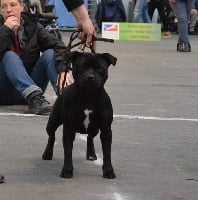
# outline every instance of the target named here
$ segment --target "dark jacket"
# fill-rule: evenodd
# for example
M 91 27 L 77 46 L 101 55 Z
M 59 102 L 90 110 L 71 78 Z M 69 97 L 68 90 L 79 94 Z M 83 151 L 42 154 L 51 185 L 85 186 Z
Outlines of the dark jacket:
M 49 33 L 43 26 L 38 23 L 37 22 L 34 15 L 27 13 L 22 13 L 21 16 L 24 21 L 23 24 L 22 28 L 19 32 L 19 41 L 21 49 L 22 49 L 21 58 L 26 69 L 28 73 L 32 73 L 31 72 L 36 62 L 39 58 L 40 57 L 40 53 L 48 49 L 54 49 L 55 51 L 55 55 L 57 71 L 64 71 L 65 67 L 61 62 L 63 59 L 61 54 L 59 53 L 65 51 L 66 47 L 63 42 L 57 39 L 54 35 Z M 14 38 L 14 32 L 2 23 L 4 23 L 2 16 L 1 15 L 0 24 L 0 63 L 6 51 L 9 51 Z
M 195 0 L 195 8 L 198 9 L 198 0 Z
M 126 15 L 124 7 L 122 0 L 101 0 L 101 1 L 97 6 L 97 8 L 95 16 L 96 21 L 99 28 L 101 29 L 102 25 L 102 22 L 125 22 L 126 20 Z
M 70 11 L 79 6 L 83 4 L 85 2 L 82 0 L 63 0 L 63 2 L 67 8 L 68 10 L 69 11 Z

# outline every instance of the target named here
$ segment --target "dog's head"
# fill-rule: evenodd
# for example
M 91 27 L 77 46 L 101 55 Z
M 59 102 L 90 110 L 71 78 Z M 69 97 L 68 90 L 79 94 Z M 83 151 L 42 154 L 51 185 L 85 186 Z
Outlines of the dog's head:
M 116 64 L 117 58 L 108 53 L 95 53 L 81 52 L 75 51 L 70 53 L 69 60 L 71 61 L 72 65 L 72 74 L 74 79 L 74 83 L 78 85 L 80 87 L 85 89 L 86 90 L 91 91 L 96 90 L 102 87 L 106 81 L 108 77 L 108 68 L 111 64 L 115 66 Z

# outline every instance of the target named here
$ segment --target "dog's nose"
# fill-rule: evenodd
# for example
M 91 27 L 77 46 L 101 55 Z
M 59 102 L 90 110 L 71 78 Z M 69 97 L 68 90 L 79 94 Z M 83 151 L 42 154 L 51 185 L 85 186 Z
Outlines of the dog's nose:
M 88 74 L 90 75 L 87 75 L 87 80 L 94 80 L 95 78 L 96 77 L 92 74 Z

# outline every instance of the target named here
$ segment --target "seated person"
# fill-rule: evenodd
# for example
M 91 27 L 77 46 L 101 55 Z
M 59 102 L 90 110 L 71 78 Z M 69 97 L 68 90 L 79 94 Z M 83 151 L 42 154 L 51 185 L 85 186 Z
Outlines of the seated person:
M 33 18 L 31 14 L 23 12 L 24 6 L 21 0 L 1 0 L 0 4 L 2 16 L 0 20 L 0 98 L 0 105 L 28 104 L 29 110 L 30 113 L 44 115 L 49 114 L 51 110 L 51 106 L 43 95 L 48 85 L 49 81 L 57 94 L 57 85 L 61 89 L 72 82 L 71 78 L 65 67 L 62 63 L 63 58 L 60 53 L 66 50 L 64 43 L 51 34 Z M 89 46 L 92 44 L 92 38 L 96 33 L 93 25 L 90 19 L 83 0 L 64 0 L 65 5 L 67 6 L 68 10 L 72 12 L 77 21 L 78 27 L 82 32 L 79 39 L 86 39 L 86 45 Z M 95 49 L 95 42 L 93 42 L 93 46 Z M 63 80 L 66 74 L 66 81 Z M 41 51 L 42 55 L 40 56 Z

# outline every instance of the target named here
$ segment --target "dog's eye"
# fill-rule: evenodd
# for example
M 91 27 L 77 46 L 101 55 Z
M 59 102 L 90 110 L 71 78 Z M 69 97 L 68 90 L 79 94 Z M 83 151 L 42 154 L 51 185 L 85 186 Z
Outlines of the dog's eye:
M 80 66 L 79 64 L 78 69 L 78 73 L 81 74 L 85 71 L 85 68 Z
M 97 68 L 97 72 L 102 75 L 106 72 L 105 71 L 104 69 L 100 67 L 101 68 Z

